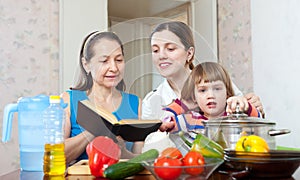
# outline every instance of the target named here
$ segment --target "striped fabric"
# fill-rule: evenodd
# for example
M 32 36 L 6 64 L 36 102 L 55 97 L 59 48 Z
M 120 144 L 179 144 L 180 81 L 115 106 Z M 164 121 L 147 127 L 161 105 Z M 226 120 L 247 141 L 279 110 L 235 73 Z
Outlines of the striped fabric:
M 203 123 L 201 122 L 209 120 L 208 119 L 208 118 L 201 114 L 197 112 L 193 111 L 189 111 L 189 110 L 185 104 L 178 99 L 174 99 L 170 104 L 163 108 L 163 110 L 168 111 L 174 114 L 174 116 L 169 116 L 164 118 L 163 121 L 166 122 L 174 121 L 175 123 L 175 127 L 169 132 L 174 133 L 181 131 L 186 131 L 184 132 L 192 131 L 196 131 L 196 132 L 200 131 L 204 129 Z M 261 117 L 260 113 L 253 105 L 248 102 L 249 106 L 248 110 L 247 115 L 253 117 Z M 227 112 L 224 112 L 223 116 L 227 116 Z

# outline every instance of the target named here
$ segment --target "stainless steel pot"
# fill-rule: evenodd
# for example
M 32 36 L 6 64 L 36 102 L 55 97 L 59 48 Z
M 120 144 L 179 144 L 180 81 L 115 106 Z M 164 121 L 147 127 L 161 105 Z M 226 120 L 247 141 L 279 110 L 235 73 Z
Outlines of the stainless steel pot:
M 220 144 L 225 148 L 234 149 L 237 142 L 239 138 L 243 135 L 257 135 L 265 139 L 268 144 L 270 149 L 276 149 L 276 143 L 275 136 L 279 135 L 284 134 L 290 133 L 290 130 L 286 129 L 275 129 L 276 122 L 271 122 L 265 119 L 249 117 L 245 114 L 234 114 L 227 116 L 209 120 L 204 122 L 205 130 L 205 135 L 211 139 L 212 139 Z

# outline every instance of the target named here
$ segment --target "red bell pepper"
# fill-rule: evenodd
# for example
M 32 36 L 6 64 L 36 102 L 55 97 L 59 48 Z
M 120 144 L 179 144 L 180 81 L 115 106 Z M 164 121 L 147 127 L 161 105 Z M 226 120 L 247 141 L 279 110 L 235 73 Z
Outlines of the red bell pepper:
M 88 155 L 89 163 L 91 174 L 97 177 L 104 177 L 103 173 L 105 169 L 109 166 L 118 162 L 120 158 L 121 152 L 121 151 L 118 145 L 111 139 L 107 137 L 103 136 L 99 136 L 95 138 L 86 146 L 86 151 Z

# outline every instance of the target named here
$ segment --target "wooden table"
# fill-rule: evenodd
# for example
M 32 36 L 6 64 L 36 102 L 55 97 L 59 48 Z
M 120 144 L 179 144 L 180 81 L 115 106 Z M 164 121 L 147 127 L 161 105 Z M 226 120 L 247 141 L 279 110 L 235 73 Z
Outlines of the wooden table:
M 36 172 L 24 171 L 16 170 L 12 172 L 2 176 L 0 176 L 0 180 L 18 180 L 16 179 L 25 180 L 48 180 L 49 178 L 44 177 L 43 172 Z M 65 177 L 61 179 L 72 180 L 100 180 L 105 178 L 95 178 L 94 176 L 88 175 L 68 175 Z M 215 171 L 209 179 L 210 180 L 231 180 L 232 178 L 228 176 L 218 173 L 218 171 Z M 137 175 L 133 177 L 128 178 L 128 179 L 141 180 L 155 180 L 154 176 L 147 174 L 143 174 L 145 175 Z M 300 168 L 298 168 L 298 169 L 291 178 L 284 178 L 280 180 L 295 180 L 300 179 Z M 53 180 L 60 180 L 58 179 L 50 179 Z
M 16 179 L 25 180 L 59 180 L 63 179 L 70 180 L 97 180 L 106 179 L 104 178 L 95 178 L 94 176 L 90 175 L 67 175 L 66 177 L 62 178 L 58 178 L 52 179 L 44 176 L 43 172 L 38 172 L 24 171 L 16 170 L 14 171 L 9 173 L 2 176 L 0 176 L 0 180 L 18 180 Z M 142 180 L 155 180 L 155 177 L 151 175 L 147 174 L 143 175 L 139 175 L 132 177 L 131 177 L 127 179 Z

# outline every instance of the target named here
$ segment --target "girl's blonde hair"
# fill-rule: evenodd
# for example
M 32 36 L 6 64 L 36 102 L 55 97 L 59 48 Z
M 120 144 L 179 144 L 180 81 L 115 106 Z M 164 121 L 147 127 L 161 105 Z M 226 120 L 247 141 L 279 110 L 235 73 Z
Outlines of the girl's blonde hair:
M 208 82 L 212 82 L 220 80 L 224 83 L 226 87 L 227 97 L 228 98 L 234 95 L 234 93 L 230 77 L 228 73 L 224 68 L 224 67 L 217 63 L 213 62 L 205 62 L 197 65 L 192 71 L 185 83 L 181 93 L 181 99 L 182 99 L 188 102 L 196 102 L 195 97 L 194 88 L 195 90 L 195 85 L 199 84 L 201 81 Z

